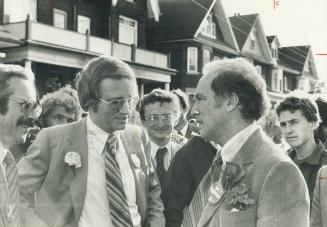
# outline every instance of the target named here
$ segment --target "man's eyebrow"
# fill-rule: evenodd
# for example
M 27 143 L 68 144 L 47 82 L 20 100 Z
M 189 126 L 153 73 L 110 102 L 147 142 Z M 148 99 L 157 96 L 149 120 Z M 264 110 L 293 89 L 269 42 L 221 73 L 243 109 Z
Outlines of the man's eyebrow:
M 195 96 L 196 99 L 206 99 L 206 96 L 204 94 L 200 93 L 196 93 Z

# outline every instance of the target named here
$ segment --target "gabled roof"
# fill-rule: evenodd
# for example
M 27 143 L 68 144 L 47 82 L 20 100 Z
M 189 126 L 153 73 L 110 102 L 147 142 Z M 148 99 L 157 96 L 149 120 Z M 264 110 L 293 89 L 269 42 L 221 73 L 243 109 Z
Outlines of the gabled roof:
M 189 0 L 159 0 L 159 3 L 161 14 L 158 22 L 148 20 L 147 29 L 147 41 L 151 42 L 170 41 L 192 39 L 196 39 L 200 32 L 200 26 L 210 12 L 217 27 L 217 33 L 222 34 L 221 37 L 211 40 L 220 45 L 224 45 L 225 48 L 232 50 L 238 50 L 237 44 L 227 17 L 225 14 L 220 0 L 195 0 L 197 1 Z M 202 40 L 199 36 L 198 41 Z
M 243 56 L 245 56 L 266 64 L 275 64 L 271 53 L 270 48 L 268 43 L 261 23 L 259 14 L 255 14 L 245 15 L 235 14 L 234 16 L 229 18 L 231 22 L 235 37 L 238 43 L 239 48 Z M 257 37 L 258 48 L 254 50 L 249 50 L 249 43 L 250 35 L 254 30 Z
M 159 0 L 159 5 L 161 14 L 158 22 L 148 21 L 149 25 L 150 33 L 148 37 L 149 41 L 153 41 L 170 40 L 181 39 L 194 38 L 194 36 L 203 19 L 206 15 L 207 11 L 216 0 L 202 0 L 197 4 L 191 0 Z
M 251 31 L 254 26 L 257 19 L 258 14 L 245 15 L 241 15 L 237 14 L 235 16 L 231 17 L 229 17 L 230 22 L 231 22 L 234 33 L 240 49 L 241 50 L 245 43 Z
M 279 49 L 279 57 L 278 62 L 279 64 L 296 70 L 302 73 L 303 73 L 305 64 L 310 61 L 310 69 L 312 72 L 314 78 L 317 78 L 317 72 L 316 70 L 312 52 L 310 46 L 291 46 L 289 47 L 284 47 Z
M 267 40 L 269 44 L 271 44 L 277 36 L 273 35 L 274 36 L 267 36 Z

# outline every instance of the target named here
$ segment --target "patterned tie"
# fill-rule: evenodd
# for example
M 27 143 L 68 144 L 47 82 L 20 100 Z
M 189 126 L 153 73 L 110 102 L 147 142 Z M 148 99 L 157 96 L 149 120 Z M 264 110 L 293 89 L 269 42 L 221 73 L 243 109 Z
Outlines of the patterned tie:
M 19 207 L 18 208 L 19 202 L 19 197 L 18 178 L 18 174 L 15 160 L 11 153 L 10 154 L 9 150 L 4 160 L 4 162 L 6 166 L 6 174 L 8 186 L 9 197 L 5 205 L 5 211 L 7 215 L 7 219 L 8 221 L 11 225 L 10 226 L 16 227 L 20 226 Z
M 212 164 L 212 165 L 207 173 L 202 180 L 197 189 L 190 204 L 184 211 L 184 217 L 182 225 L 182 227 L 196 227 L 199 221 L 203 211 L 207 203 L 208 199 L 208 191 L 212 183 L 218 181 L 219 179 L 223 163 L 223 161 L 221 157 L 221 153 L 218 151 L 217 155 L 216 155 Z
M 157 153 L 155 157 L 156 157 L 157 166 L 156 167 L 156 171 L 161 185 L 163 185 L 164 180 L 166 175 L 166 169 L 164 167 L 164 158 L 166 154 L 168 151 L 166 147 L 165 147 L 158 149 Z
M 106 184 L 107 198 L 108 196 L 110 214 L 113 226 L 118 227 L 129 227 L 133 226 L 126 197 L 123 186 L 122 179 L 120 171 L 119 166 L 115 158 L 116 151 L 118 150 L 118 142 L 117 138 L 114 134 L 110 134 L 106 142 L 105 149 L 104 147 L 105 153 L 105 166 Z

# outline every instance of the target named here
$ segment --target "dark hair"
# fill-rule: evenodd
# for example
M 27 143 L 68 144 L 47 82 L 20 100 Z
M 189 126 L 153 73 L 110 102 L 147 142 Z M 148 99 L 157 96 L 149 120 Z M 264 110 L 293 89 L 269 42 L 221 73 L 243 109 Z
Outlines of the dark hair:
M 326 143 L 327 139 L 324 132 L 323 128 L 326 127 L 327 127 L 327 101 L 319 97 L 320 98 L 316 99 L 316 103 L 318 107 L 319 113 L 322 121 L 321 122 L 319 126 L 315 131 L 315 139 L 319 139 L 324 145 Z
M 189 99 L 186 93 L 185 94 L 182 90 L 178 89 L 175 89 L 177 90 L 172 90 L 171 92 L 176 95 L 179 99 L 179 102 L 183 110 L 183 111 L 188 112 L 189 110 Z
M 102 80 L 107 78 L 120 80 L 121 79 L 130 79 L 135 81 L 135 87 L 136 85 L 136 80 L 134 72 L 131 69 L 128 64 L 115 57 L 109 56 L 101 56 L 91 60 L 83 69 L 77 76 L 77 87 L 78 97 L 82 108 L 86 112 L 91 106 L 95 111 L 99 101 L 98 99 L 99 85 Z
M 149 94 L 145 95 L 139 103 L 139 111 L 141 120 L 144 121 L 145 119 L 145 106 L 146 106 L 153 103 L 158 102 L 161 104 L 164 103 L 169 103 L 174 102 L 176 106 L 176 112 L 179 111 L 179 104 L 178 97 L 172 93 L 171 92 L 160 89 L 153 89 Z
M 8 109 L 8 97 L 14 92 L 9 84 L 10 80 L 14 78 L 17 78 L 25 80 L 30 80 L 28 79 L 34 77 L 32 72 L 27 71 L 26 69 L 18 65 L 8 64 L 0 64 L 0 114 L 4 115 L 5 114 L 7 113 Z
M 320 120 L 318 109 L 314 101 L 312 101 L 308 98 L 302 97 L 288 96 L 279 103 L 276 109 L 278 116 L 280 116 L 281 112 L 286 111 L 293 113 L 298 110 L 300 110 L 305 118 L 306 118 L 308 122 L 316 122 Z
M 55 92 L 44 95 L 40 101 L 40 103 L 42 107 L 42 112 L 40 115 L 38 120 L 42 127 L 48 127 L 48 125 L 46 125 L 46 121 L 48 117 L 51 113 L 54 110 L 59 107 L 63 107 L 67 112 L 76 114 L 75 115 L 74 120 L 78 120 L 80 117 L 81 108 L 80 107 L 76 91 L 74 89 L 66 87 L 64 87 Z
M 270 101 L 267 95 L 265 82 L 256 71 L 253 65 L 252 65 L 243 58 L 217 60 L 206 64 L 203 70 L 206 75 L 211 74 L 216 77 L 212 80 L 211 88 L 218 97 L 225 97 L 233 93 L 234 93 L 238 96 L 240 108 L 240 112 L 243 118 L 250 121 L 257 120 L 261 117 L 267 114 L 270 108 Z

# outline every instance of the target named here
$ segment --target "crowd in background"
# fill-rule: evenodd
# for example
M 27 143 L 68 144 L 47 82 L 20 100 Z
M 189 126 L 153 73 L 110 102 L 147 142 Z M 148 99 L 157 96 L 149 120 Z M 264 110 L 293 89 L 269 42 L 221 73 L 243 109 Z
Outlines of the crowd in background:
M 323 97 L 317 97 L 297 91 L 289 94 L 271 109 L 264 81 L 257 74 L 253 66 L 242 58 L 213 61 L 204 67 L 204 74 L 198 85 L 194 106 L 190 106 L 187 94 L 178 89 L 169 91 L 158 88 L 138 98 L 135 74 L 127 64 L 113 57 L 101 56 L 90 61 L 78 75 L 76 89 L 64 87 L 37 100 L 35 85 L 23 68 L 15 65 L 0 65 L 0 207 L 0 226 L 142 226 L 146 227 L 239 226 L 327 226 L 327 166 L 327 115 L 327 100 Z

